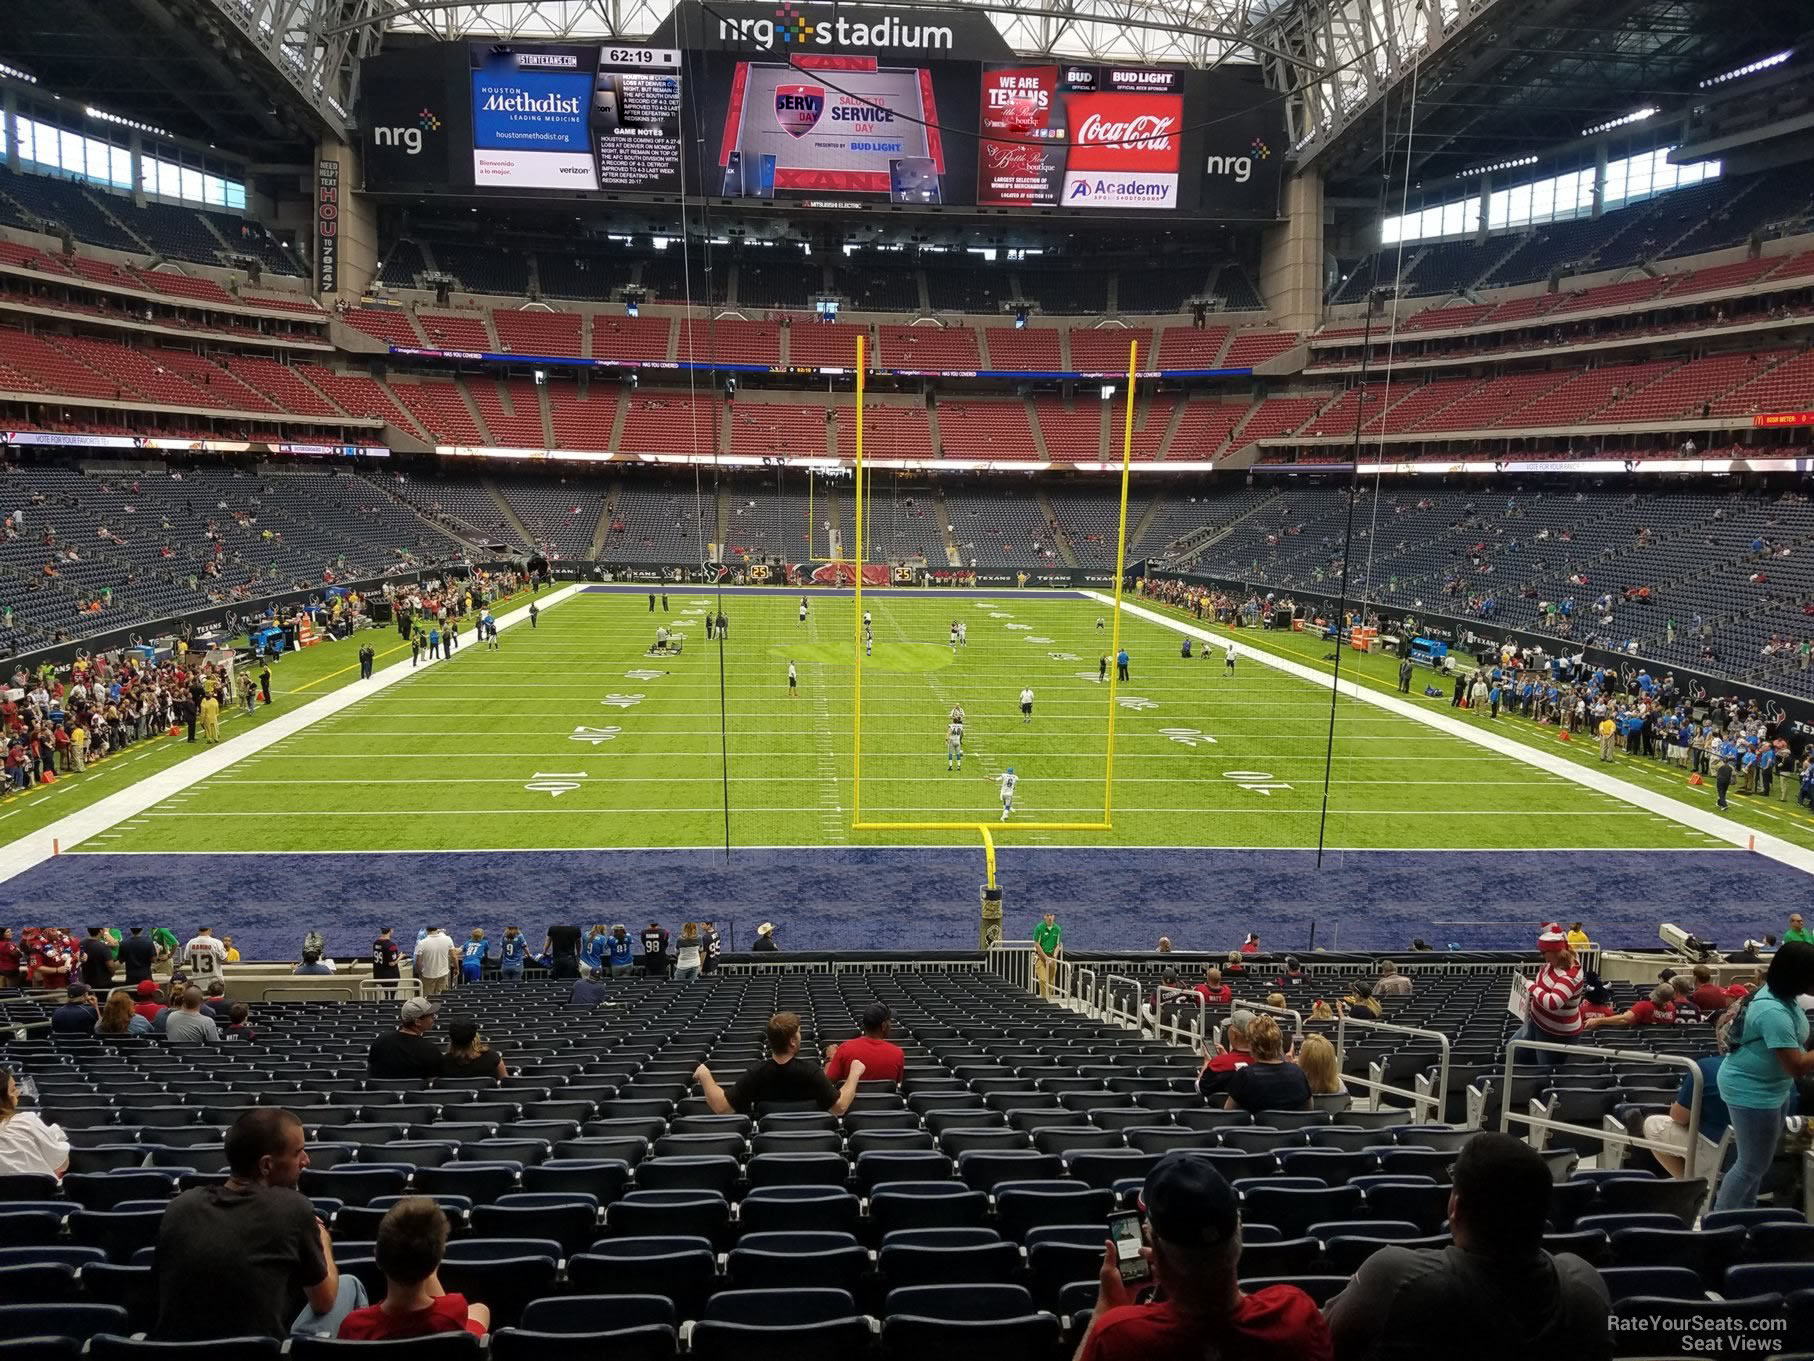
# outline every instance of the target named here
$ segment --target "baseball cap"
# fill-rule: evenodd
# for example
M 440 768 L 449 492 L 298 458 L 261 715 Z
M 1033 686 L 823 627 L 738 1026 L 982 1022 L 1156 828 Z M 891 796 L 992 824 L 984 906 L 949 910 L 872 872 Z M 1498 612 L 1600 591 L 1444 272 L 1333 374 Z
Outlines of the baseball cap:
M 406 1000 L 402 1005 L 400 1016 L 403 1023 L 411 1023 L 425 1016 L 432 1016 L 438 1012 L 438 1004 L 420 996 Z
M 1209 1161 L 1181 1151 L 1166 1154 L 1147 1176 L 1139 1200 L 1156 1238 L 1186 1248 L 1213 1248 L 1233 1241 L 1239 1230 L 1240 1217 L 1236 1192 Z
M 136 994 L 142 997 L 156 997 L 160 991 L 157 983 L 149 978 L 139 982 L 136 986 Z
M 875 1002 L 866 1008 L 861 1017 L 861 1024 L 864 1031 L 872 1031 L 878 1029 L 891 1020 L 891 1012 L 885 1003 Z
M 73 998 L 85 996 L 91 993 L 92 989 L 85 983 L 72 981 L 66 986 L 67 997 Z

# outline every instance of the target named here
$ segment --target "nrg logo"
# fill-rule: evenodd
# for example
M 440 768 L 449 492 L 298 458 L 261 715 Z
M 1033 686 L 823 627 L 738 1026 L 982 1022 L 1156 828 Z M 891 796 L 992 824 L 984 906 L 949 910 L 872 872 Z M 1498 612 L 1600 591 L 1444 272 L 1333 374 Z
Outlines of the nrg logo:
M 440 118 L 425 108 L 420 110 L 416 123 L 408 126 L 376 127 L 372 129 L 373 146 L 401 148 L 407 155 L 417 155 L 421 153 L 424 143 L 424 133 L 438 131 L 442 126 Z

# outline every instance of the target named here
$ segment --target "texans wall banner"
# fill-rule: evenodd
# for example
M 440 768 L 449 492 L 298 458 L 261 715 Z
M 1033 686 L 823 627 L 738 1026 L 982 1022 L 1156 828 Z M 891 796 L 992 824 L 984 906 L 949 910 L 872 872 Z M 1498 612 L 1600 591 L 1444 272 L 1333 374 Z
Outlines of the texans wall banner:
M 733 75 L 719 156 L 723 196 L 765 198 L 795 194 L 884 198 L 895 203 L 942 203 L 945 162 L 931 75 L 925 68 L 880 66 L 874 57 L 802 54 L 789 63 L 739 62 Z

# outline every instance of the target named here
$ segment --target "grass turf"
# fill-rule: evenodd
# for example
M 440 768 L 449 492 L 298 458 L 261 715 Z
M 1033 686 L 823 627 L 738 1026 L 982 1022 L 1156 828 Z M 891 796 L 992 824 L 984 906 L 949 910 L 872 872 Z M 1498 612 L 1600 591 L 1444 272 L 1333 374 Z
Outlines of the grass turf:
M 538 630 L 512 629 L 494 654 L 468 639 L 459 654 L 199 785 L 182 802 L 160 804 L 98 848 L 113 851 L 713 847 L 729 838 L 735 846 L 973 843 L 969 832 L 852 832 L 852 599 L 817 595 L 803 625 L 793 596 L 726 596 L 731 638 L 722 655 L 703 635 L 706 595 L 673 594 L 673 615 L 650 615 L 643 594 L 582 594 L 544 613 Z M 1118 693 L 1114 830 L 1097 832 L 1016 830 L 1031 821 L 1095 821 L 1102 817 L 1108 693 L 1094 678 L 1111 633 L 1095 624 L 1109 610 L 1087 599 L 1029 593 L 1004 599 L 881 593 L 864 597 L 875 618 L 876 649 L 864 669 L 862 810 L 867 821 L 988 821 L 1010 844 L 1301 847 L 1315 845 L 1330 702 L 1328 692 L 1243 659 L 1229 676 L 1221 656 L 1180 658 L 1178 634 L 1129 616 L 1122 623 L 1133 675 Z M 1354 701 L 1339 702 L 1327 836 L 1331 848 L 1683 848 L 1714 843 L 1665 819 Z M 963 703 L 969 717 L 963 770 L 946 771 L 944 728 L 951 704 Z M 646 656 L 657 623 L 683 627 L 687 648 L 677 659 Z M 1021 778 L 1014 817 L 1002 825 L 994 776 L 1011 765 Z M 966 620 L 969 644 L 954 654 L 945 642 L 952 617 Z M 1023 684 L 1036 690 L 1034 721 L 1022 724 L 1017 702 Z M 798 698 L 785 685 L 790 659 L 801 675 Z

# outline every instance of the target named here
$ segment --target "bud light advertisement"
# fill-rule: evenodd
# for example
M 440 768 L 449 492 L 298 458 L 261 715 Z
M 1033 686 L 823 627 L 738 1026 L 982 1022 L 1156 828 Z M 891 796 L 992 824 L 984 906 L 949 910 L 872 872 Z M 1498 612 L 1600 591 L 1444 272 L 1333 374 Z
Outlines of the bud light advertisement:
M 979 206 L 1064 207 L 1146 211 L 1178 209 L 1185 119 L 1180 73 L 1168 70 L 1070 65 L 990 66 L 983 70 L 978 195 Z

